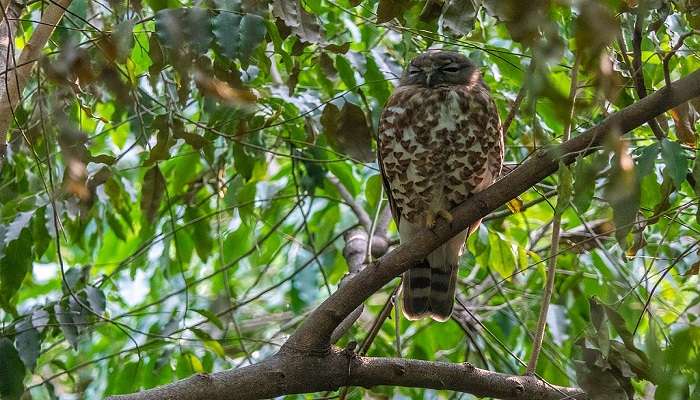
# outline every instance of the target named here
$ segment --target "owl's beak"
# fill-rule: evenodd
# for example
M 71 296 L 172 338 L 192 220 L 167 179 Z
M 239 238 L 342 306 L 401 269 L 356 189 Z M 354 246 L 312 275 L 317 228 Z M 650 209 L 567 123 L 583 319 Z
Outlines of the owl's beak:
M 433 75 L 436 71 L 433 66 L 429 66 L 423 70 L 423 71 L 425 75 L 426 79 L 425 81 L 428 88 L 432 88 L 432 84 L 431 80 Z
M 433 72 L 431 69 L 430 71 L 426 71 L 426 86 L 429 88 L 431 88 L 431 79 Z

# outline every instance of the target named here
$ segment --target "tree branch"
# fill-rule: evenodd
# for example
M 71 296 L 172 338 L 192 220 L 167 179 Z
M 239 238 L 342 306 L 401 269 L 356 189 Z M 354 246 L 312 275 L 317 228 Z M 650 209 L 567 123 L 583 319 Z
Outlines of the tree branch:
M 18 104 L 23 90 L 29 78 L 34 65 L 39 58 L 53 31 L 61 19 L 65 10 L 70 4 L 72 0 L 56 0 L 47 6 L 42 16 L 40 23 L 35 26 L 33 34 L 23 50 L 13 68 L 8 65 L 3 86 L 0 90 L 0 168 L 5 157 L 6 145 L 6 137 L 11 123 L 14 118 L 14 110 Z M 14 59 L 7 59 L 9 64 L 14 63 Z
M 682 46 L 683 46 L 685 39 L 699 32 L 699 31 L 691 31 L 681 35 L 676 43 L 668 53 L 666 53 L 662 60 L 662 62 L 664 73 L 664 77 L 666 85 L 670 85 L 671 81 L 669 67 L 669 63 L 671 59 Z
M 639 12 L 635 20 L 633 35 L 633 49 L 632 70 L 630 71 L 635 85 L 635 89 L 640 100 L 647 96 L 647 90 L 644 78 L 641 47 L 642 41 L 642 27 L 643 19 Z M 656 119 L 652 119 L 647 122 L 652 131 L 657 139 L 660 140 L 666 136 L 659 125 Z M 620 43 L 624 44 L 624 40 Z
M 364 209 L 354 198 L 347 188 L 342 184 L 338 178 L 332 175 L 328 175 L 328 180 L 335 186 L 339 193 L 342 199 L 345 201 L 355 214 L 358 219 L 359 223 L 369 232 L 372 223 L 371 219 L 369 215 Z
M 559 145 L 540 149 L 509 175 L 454 209 L 452 224 L 441 222 L 433 229 L 420 232 L 418 240 L 403 244 L 359 272 L 314 310 L 276 355 L 250 367 L 224 371 L 210 375 L 200 374 L 171 384 L 130 395 L 111 397 L 117 399 L 253 399 L 337 389 L 342 386 L 364 386 L 387 385 L 446 389 L 472 393 L 478 396 L 508 399 L 557 399 L 586 397 L 580 389 L 555 387 L 534 377 L 508 375 L 482 370 L 467 364 L 454 364 L 401 359 L 360 357 L 349 351 L 340 351 L 330 346 L 331 335 L 338 325 L 371 295 L 440 245 L 476 221 L 557 171 L 560 162 L 567 165 L 575 161 L 577 156 L 589 154 L 609 134 L 623 134 L 643 124 L 669 109 L 700 95 L 700 69 L 630 106 L 609 116 L 598 125 Z
M 575 161 L 577 156 L 591 153 L 593 147 L 599 145 L 607 134 L 621 134 L 636 128 L 671 108 L 700 95 L 700 69 L 675 82 L 671 87 L 666 87 L 609 116 L 599 124 L 576 137 L 559 145 L 539 149 L 529 159 L 507 176 L 451 211 L 454 219 L 451 224 L 441 222 L 431 230 L 425 229 L 415 235 L 421 239 L 403 244 L 360 272 L 316 309 L 290 338 L 284 346 L 302 351 L 321 352 L 327 351 L 331 331 L 356 307 L 381 287 L 419 261 L 432 251 L 477 220 L 524 192 L 545 178 L 557 171 L 560 161 L 567 165 Z
M 501 374 L 477 368 L 468 363 L 460 364 L 391 358 L 362 357 L 343 350 L 334 350 L 322 357 L 305 356 L 281 353 L 256 365 L 209 375 L 198 374 L 173 384 L 131 395 L 111 396 L 113 400 L 153 400 L 157 399 L 220 400 L 227 399 L 244 400 L 276 397 L 281 395 L 335 390 L 344 386 L 359 386 L 368 387 L 384 385 L 450 390 L 472 393 L 478 396 L 506 399 L 528 399 L 559 400 L 563 398 L 574 399 L 584 398 L 583 392 L 577 389 L 549 385 L 534 377 Z

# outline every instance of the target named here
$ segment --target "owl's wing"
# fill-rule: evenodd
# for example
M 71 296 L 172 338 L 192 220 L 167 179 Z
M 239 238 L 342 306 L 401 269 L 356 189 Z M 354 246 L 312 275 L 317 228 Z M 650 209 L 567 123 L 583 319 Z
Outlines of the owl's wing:
M 385 193 L 386 193 L 393 218 L 397 227 L 399 226 L 401 211 L 392 195 L 389 179 L 384 168 L 384 164 L 382 154 L 388 154 L 393 150 L 388 143 L 382 140 L 382 132 L 388 128 L 388 122 L 385 118 L 385 112 L 383 111 L 380 117 L 377 138 L 377 155 L 379 168 Z M 390 107 L 395 103 L 400 101 L 398 94 L 402 92 L 402 88 L 398 87 L 391 95 L 384 106 L 384 110 Z
M 384 170 L 382 155 L 381 142 L 377 136 L 377 145 L 378 163 L 382 180 L 384 191 L 387 196 L 390 209 L 394 220 L 397 227 L 399 226 L 401 211 L 393 198 L 392 194 L 386 174 Z M 381 123 L 380 128 L 381 130 Z

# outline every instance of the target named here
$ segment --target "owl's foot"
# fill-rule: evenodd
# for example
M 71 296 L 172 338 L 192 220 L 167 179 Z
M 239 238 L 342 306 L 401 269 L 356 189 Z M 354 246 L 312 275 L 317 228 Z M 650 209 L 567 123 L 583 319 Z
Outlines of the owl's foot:
M 446 222 L 450 223 L 453 221 L 453 217 L 449 211 L 444 209 L 440 209 L 435 212 L 431 210 L 426 211 L 425 216 L 425 223 L 427 228 L 432 229 L 435 225 L 438 217 L 443 218 Z
M 436 221 L 436 214 L 431 210 L 427 210 L 425 214 L 425 222 L 426 226 L 428 229 L 432 229 L 435 225 Z
M 445 209 L 441 209 L 437 211 L 437 215 L 444 219 L 446 222 L 450 223 L 453 221 L 453 217 L 449 211 Z

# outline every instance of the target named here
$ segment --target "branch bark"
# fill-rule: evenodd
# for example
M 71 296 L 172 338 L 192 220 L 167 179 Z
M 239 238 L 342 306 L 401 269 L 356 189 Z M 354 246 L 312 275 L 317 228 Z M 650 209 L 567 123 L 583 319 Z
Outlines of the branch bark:
M 557 171 L 559 163 L 570 164 L 580 155 L 587 155 L 610 134 L 623 134 L 643 124 L 669 109 L 700 95 L 700 69 L 630 106 L 609 116 L 598 125 L 559 145 L 541 149 L 510 174 L 451 211 L 454 219 L 451 224 L 441 222 L 432 230 L 424 230 L 417 240 L 399 246 L 380 259 L 361 270 L 314 310 L 276 355 L 253 366 L 206 375 L 201 374 L 171 384 L 130 395 L 111 397 L 117 399 L 251 399 L 272 397 L 286 394 L 333 390 L 341 386 L 363 386 L 388 385 L 457 390 L 481 396 L 508 399 L 543 399 L 586 398 L 580 389 L 555 387 L 534 377 L 508 375 L 482 370 L 469 365 L 386 358 L 371 358 L 359 357 L 351 351 L 334 349 L 330 344 L 331 335 L 340 323 L 371 295 L 450 238 L 476 221 Z
M 7 58 L 8 62 L 6 67 L 2 87 L 0 91 L 0 169 L 4 160 L 6 149 L 6 137 L 11 123 L 14 118 L 14 110 L 20 101 L 22 92 L 30 76 L 32 69 L 41 55 L 43 49 L 47 43 L 56 25 L 60 22 L 65 10 L 70 4 L 72 0 L 56 0 L 47 6 L 42 16 L 40 23 L 36 25 L 33 34 L 15 63 L 13 58 Z
M 642 29 L 643 17 L 638 13 L 635 20 L 633 35 L 633 51 L 632 68 L 631 73 L 639 99 L 644 99 L 647 95 L 647 90 L 644 78 L 642 59 L 642 52 L 641 48 L 642 42 Z M 664 139 L 665 135 L 655 118 L 647 122 L 650 128 L 658 140 Z
M 370 387 L 384 385 L 450 390 L 472 393 L 478 396 L 517 400 L 532 399 L 555 400 L 584 398 L 583 392 L 577 389 L 549 385 L 535 377 L 507 375 L 484 370 L 467 363 L 460 364 L 392 358 L 362 357 L 346 350 L 334 350 L 322 357 L 307 356 L 291 353 L 281 353 L 255 365 L 210 375 L 198 374 L 173 384 L 135 394 L 109 397 L 114 400 L 154 400 L 158 399 L 219 400 L 227 399 L 244 400 L 276 397 L 282 395 L 336 390 L 344 386 L 355 386 Z

